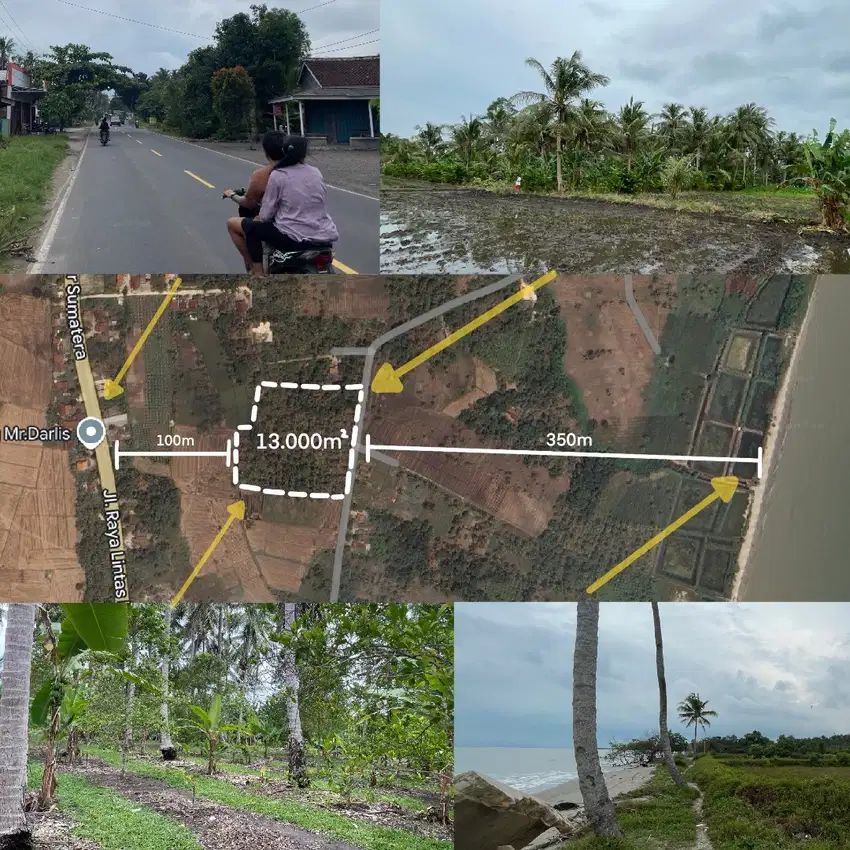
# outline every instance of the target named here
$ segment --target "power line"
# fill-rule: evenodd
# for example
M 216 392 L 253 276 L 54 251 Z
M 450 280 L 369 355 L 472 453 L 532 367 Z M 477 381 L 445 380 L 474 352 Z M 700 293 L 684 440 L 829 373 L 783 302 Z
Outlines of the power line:
M 333 42 L 329 44 L 317 47 L 318 50 L 324 50 L 325 48 L 334 46 L 340 44 L 359 39 L 364 37 L 370 35 L 380 31 L 377 29 L 371 31 L 365 32 L 355 36 L 345 39 Z
M 12 21 L 14 25 L 20 33 L 23 38 L 25 45 L 29 45 L 29 49 L 35 53 L 35 48 L 32 42 L 31 42 L 13 16 L 3 0 L 0 0 L 0 3 L 8 16 Z
M 300 10 L 295 14 L 301 14 L 307 11 L 309 11 L 329 5 L 338 1 L 336 0 L 325 0 L 325 2 L 320 3 L 316 5 Z
M 374 40 L 367 41 L 360 44 L 356 44 L 347 46 L 348 47 L 337 48 L 326 52 L 330 53 L 334 53 L 349 49 L 360 47 L 370 44 L 380 42 L 380 39 L 372 39 Z M 317 56 L 312 58 L 321 58 L 321 53 Z
M 85 6 L 75 3 L 70 0 L 56 0 L 58 2 L 77 8 L 96 13 L 116 19 L 165 31 L 188 36 L 203 40 L 212 41 L 210 37 L 199 35 L 198 34 L 174 29 L 150 23 L 129 18 L 94 8 Z

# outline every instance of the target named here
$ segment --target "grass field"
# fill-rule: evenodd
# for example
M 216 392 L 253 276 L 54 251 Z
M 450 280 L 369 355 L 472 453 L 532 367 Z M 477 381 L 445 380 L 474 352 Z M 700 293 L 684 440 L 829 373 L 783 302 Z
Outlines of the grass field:
M 32 235 L 40 225 L 45 215 L 45 206 L 50 196 L 53 175 L 68 153 L 68 141 L 66 135 L 11 137 L 5 145 L 0 139 L 0 200 L 0 249 L 0 271 L 7 269 L 11 261 L 10 251 L 22 242 L 31 245 L 33 240 Z
M 790 765 L 786 766 L 732 766 L 710 758 L 702 758 L 694 766 L 694 778 L 705 794 L 705 812 L 711 838 L 716 850 L 779 850 L 804 845 L 811 850 L 842 850 L 850 846 L 850 768 Z
M 171 313 L 166 310 L 147 339 L 140 355 L 144 363 L 145 389 L 145 409 L 143 415 L 130 411 L 139 419 L 132 425 L 139 447 L 146 449 L 155 446 L 156 435 L 170 433 L 170 422 L 172 415 L 174 357 L 170 349 L 171 329 Z M 144 329 L 161 304 L 162 295 L 152 295 L 148 297 L 130 298 L 133 324 L 138 328 Z

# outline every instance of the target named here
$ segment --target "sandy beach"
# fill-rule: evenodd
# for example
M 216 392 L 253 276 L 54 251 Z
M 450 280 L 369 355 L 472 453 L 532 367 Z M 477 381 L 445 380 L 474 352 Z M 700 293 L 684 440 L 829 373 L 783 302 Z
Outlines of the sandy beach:
M 762 477 L 751 501 L 746 533 L 738 557 L 738 566 L 731 597 L 731 601 L 738 601 L 741 593 L 752 551 L 753 543 L 759 532 L 759 524 L 771 484 L 771 476 L 774 472 L 784 439 L 784 434 L 789 418 L 793 388 L 798 376 L 800 355 L 810 331 L 818 290 L 819 278 L 815 286 L 804 320 L 797 338 L 793 343 L 793 352 L 776 399 L 772 423 L 765 436 L 762 463 Z
M 847 521 L 846 489 L 850 474 L 850 454 L 847 450 L 850 395 L 847 391 L 846 364 L 850 355 L 850 337 L 847 333 L 846 318 L 850 313 L 850 276 L 819 276 L 777 403 L 775 420 L 765 457 L 765 479 L 756 491 L 732 599 L 744 601 L 818 601 L 850 598 L 850 575 L 846 568 L 850 537 L 850 525 Z
M 655 767 L 621 767 L 610 771 L 606 771 L 604 775 L 609 794 L 613 798 L 641 787 L 650 781 Z M 556 805 L 564 803 L 572 803 L 578 806 L 583 806 L 582 798 L 579 788 L 579 782 L 577 778 L 533 794 L 538 799 L 551 805 Z

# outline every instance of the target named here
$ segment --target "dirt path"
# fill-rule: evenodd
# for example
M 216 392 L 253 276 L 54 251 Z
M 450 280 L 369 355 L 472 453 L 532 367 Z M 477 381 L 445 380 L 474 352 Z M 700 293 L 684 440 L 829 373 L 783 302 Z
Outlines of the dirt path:
M 32 832 L 33 850 L 100 850 L 99 844 L 74 836 L 71 832 L 76 823 L 66 814 L 53 809 L 47 812 L 30 812 L 27 816 L 28 823 Z
M 708 835 L 708 826 L 705 824 L 703 814 L 703 794 L 695 783 L 688 782 L 688 785 L 699 792 L 699 796 L 693 803 L 693 810 L 696 826 L 697 839 L 692 850 L 714 850 L 713 845 Z
M 92 765 L 74 768 L 73 772 L 92 784 L 110 789 L 133 801 L 171 818 L 189 829 L 196 834 L 201 845 L 208 850 L 257 850 L 360 850 L 352 845 L 312 833 L 255 813 L 243 811 L 203 799 L 197 799 L 192 803 L 190 792 L 170 787 L 161 781 L 128 773 L 122 778 L 117 770 L 107 765 Z

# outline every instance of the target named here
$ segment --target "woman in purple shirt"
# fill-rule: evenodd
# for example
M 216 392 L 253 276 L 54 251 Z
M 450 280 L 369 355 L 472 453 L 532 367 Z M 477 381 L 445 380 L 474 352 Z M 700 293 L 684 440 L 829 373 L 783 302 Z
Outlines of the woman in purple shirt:
M 263 243 L 267 242 L 272 248 L 285 251 L 304 250 L 317 245 L 326 246 L 338 240 L 339 235 L 335 224 L 326 209 L 326 187 L 320 170 L 305 163 L 308 142 L 304 136 L 286 136 L 278 131 L 265 133 L 262 143 L 267 159 L 274 167 L 269 177 L 259 214 L 254 218 L 232 218 L 227 221 L 230 235 L 246 262 L 246 269 L 257 275 L 263 275 Z

